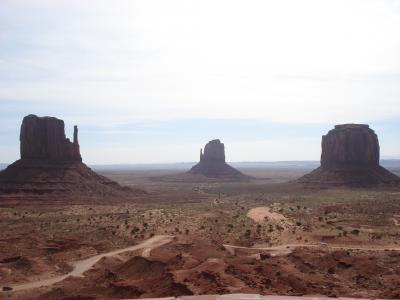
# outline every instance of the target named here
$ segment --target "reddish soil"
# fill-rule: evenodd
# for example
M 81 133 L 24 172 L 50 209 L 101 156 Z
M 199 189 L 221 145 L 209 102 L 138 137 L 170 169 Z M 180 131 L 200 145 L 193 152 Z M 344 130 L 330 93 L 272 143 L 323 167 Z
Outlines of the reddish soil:
M 316 295 L 369 298 L 400 298 L 400 254 L 399 247 L 400 227 L 394 222 L 400 214 L 399 189 L 341 189 L 318 191 L 303 190 L 298 187 L 264 185 L 247 183 L 199 184 L 167 184 L 150 181 L 148 193 L 129 198 L 110 197 L 72 197 L 67 199 L 46 195 L 3 195 L 0 199 L 0 276 L 0 286 L 6 290 L 0 293 L 0 298 L 13 299 L 52 299 L 57 300 L 80 299 L 120 299 L 208 294 L 247 293 L 285 295 Z M 155 235 L 171 235 L 177 237 L 173 241 L 150 251 L 145 248 L 102 258 L 81 277 L 70 277 L 51 286 L 22 291 L 6 291 L 8 287 L 67 274 L 72 270 L 74 262 L 141 243 Z M 229 252 L 224 244 L 240 246 Z M 298 245 L 288 249 L 286 245 Z

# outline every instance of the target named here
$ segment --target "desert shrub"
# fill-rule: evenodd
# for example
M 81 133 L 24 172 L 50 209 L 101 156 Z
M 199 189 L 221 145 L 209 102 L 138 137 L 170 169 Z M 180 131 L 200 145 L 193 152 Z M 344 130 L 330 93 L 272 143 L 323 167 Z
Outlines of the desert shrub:
M 269 227 L 268 232 L 273 232 L 274 230 L 272 225 L 270 223 Z
M 140 229 L 139 228 L 135 226 L 135 227 L 132 228 L 131 233 L 132 234 L 134 234 L 140 231 Z

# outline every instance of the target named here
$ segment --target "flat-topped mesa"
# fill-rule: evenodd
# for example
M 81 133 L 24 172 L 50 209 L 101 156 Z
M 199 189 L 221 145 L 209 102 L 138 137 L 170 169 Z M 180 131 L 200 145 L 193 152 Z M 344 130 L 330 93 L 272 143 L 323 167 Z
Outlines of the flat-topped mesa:
M 77 162 L 81 162 L 82 160 L 79 147 L 78 138 L 78 130 L 77 126 L 74 126 L 74 138 L 72 143 L 67 137 L 66 139 L 64 121 L 53 117 L 39 117 L 35 115 L 29 115 L 23 118 L 20 134 L 20 145 L 21 159 L 39 159 L 64 162 L 64 161 Z
M 400 182 L 400 178 L 379 165 L 380 155 L 380 150 L 378 138 L 374 131 L 367 125 L 359 124 L 344 124 L 342 125 L 336 125 L 334 129 L 330 130 L 327 135 L 322 137 L 322 143 L 321 166 L 310 173 L 298 179 L 298 182 L 311 186 L 319 187 L 330 186 L 350 186 L 367 187 L 379 185 L 398 185 Z
M 334 129 L 328 132 L 328 134 L 322 137 L 322 144 L 321 167 L 327 167 L 356 166 L 378 166 L 379 162 L 380 150 L 378 138 L 374 131 L 367 125 L 355 124 L 345 124 L 343 125 L 336 125 Z

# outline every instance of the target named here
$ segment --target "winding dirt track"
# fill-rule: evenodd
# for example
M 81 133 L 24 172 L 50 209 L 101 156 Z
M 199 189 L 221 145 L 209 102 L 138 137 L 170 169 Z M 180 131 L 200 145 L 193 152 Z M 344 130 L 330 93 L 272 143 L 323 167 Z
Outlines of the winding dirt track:
M 149 256 L 152 249 L 159 247 L 172 241 L 174 237 L 165 235 L 159 235 L 151 238 L 140 243 L 140 244 L 117 250 L 97 255 L 83 260 L 77 261 L 72 263 L 73 267 L 74 267 L 72 271 L 64 275 L 32 282 L 11 286 L 14 291 L 19 291 L 37 288 L 52 285 L 61 281 L 71 276 L 78 277 L 84 277 L 84 273 L 93 267 L 98 261 L 104 257 L 109 257 L 114 256 L 120 254 L 124 252 L 132 251 L 141 249 L 145 249 L 145 255 Z
M 338 246 L 340 245 L 334 246 L 328 245 L 324 243 L 319 244 L 288 244 L 271 247 L 261 248 L 255 248 L 249 247 L 239 246 L 224 244 L 225 249 L 233 254 L 232 250 L 237 249 L 243 249 L 257 251 L 271 251 L 272 256 L 285 255 L 290 253 L 296 248 L 304 247 L 313 248 L 333 249 L 338 250 L 355 250 L 378 251 L 400 251 L 400 247 L 388 248 L 371 247 L 349 246 Z

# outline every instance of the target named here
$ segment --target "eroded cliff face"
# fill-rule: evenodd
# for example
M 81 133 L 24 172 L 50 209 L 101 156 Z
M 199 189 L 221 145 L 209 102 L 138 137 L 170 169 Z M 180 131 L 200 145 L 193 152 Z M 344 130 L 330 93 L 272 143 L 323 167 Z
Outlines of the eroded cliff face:
M 204 148 L 204 154 L 201 150 L 200 161 L 206 162 L 219 163 L 225 163 L 225 148 L 223 142 L 222 144 L 218 138 L 207 143 L 205 147 Z
M 35 115 L 29 115 L 23 118 L 20 134 L 20 147 L 21 159 L 45 159 L 55 161 L 72 161 L 81 162 L 82 160 L 79 148 L 78 137 L 78 129 L 76 125 L 74 128 L 74 138 L 73 142 L 66 138 L 64 121 L 53 117 L 39 117 Z
M 321 166 L 315 170 L 299 179 L 298 182 L 311 186 L 319 187 L 328 186 L 350 186 L 367 187 L 379 185 L 398 185 L 400 182 L 400 178 L 379 165 L 380 151 L 378 138 L 374 131 L 367 125 L 359 124 L 345 124 L 337 126 L 326 135 L 322 137 L 322 143 Z
M 326 135 L 322 137 L 322 145 L 321 166 L 325 167 L 346 166 L 378 166 L 379 164 L 380 151 L 378 138 L 374 131 L 367 125 L 349 124 L 345 124 L 343 125 L 338 125 Z

